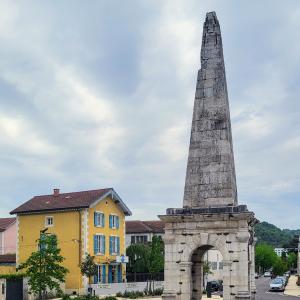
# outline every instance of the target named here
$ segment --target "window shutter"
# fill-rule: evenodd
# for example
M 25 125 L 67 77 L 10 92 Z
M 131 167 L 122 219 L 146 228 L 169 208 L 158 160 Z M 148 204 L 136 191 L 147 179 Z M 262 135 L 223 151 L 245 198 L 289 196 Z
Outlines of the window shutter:
M 105 227 L 105 214 L 102 214 L 102 225 L 101 223 L 102 227 Z
M 94 254 L 97 254 L 97 235 L 94 235 Z
M 109 228 L 112 228 L 112 215 L 109 215 Z
M 102 265 L 102 283 L 106 283 L 106 265 Z
M 120 252 L 120 237 L 118 237 L 116 238 L 117 246 L 117 253 L 119 256 Z
M 109 265 L 108 278 L 108 283 L 112 283 L 112 267 L 113 266 Z
M 98 277 L 99 276 L 95 275 L 94 274 L 93 279 L 94 284 L 97 284 L 98 282 Z
M 94 212 L 94 226 L 97 226 L 97 214 L 98 213 Z
M 119 229 L 119 216 L 116 216 L 116 228 Z
M 101 236 L 101 253 L 104 254 L 105 254 L 105 236 L 103 236 L 105 235 Z
M 109 237 L 109 241 L 110 239 L 109 244 L 109 254 L 111 255 L 113 251 L 112 248 L 112 241 L 113 237 Z
M 118 282 L 121 283 L 122 281 L 122 267 L 120 263 L 118 266 Z

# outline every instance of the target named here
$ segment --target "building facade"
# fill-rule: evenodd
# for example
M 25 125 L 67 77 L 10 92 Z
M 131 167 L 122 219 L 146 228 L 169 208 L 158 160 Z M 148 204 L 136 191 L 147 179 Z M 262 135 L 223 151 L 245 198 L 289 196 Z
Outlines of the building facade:
M 125 264 L 118 262 L 118 256 L 125 255 L 125 216 L 131 215 L 131 212 L 113 189 L 109 188 L 96 190 L 70 193 L 60 193 L 57 188 L 52 195 L 36 196 L 11 212 L 17 215 L 17 244 L 16 261 L 17 265 L 24 262 L 33 252 L 38 250 L 38 246 L 37 241 L 41 234 L 41 231 L 47 229 L 47 234 L 56 234 L 58 241 L 58 246 L 61 250 L 61 254 L 65 259 L 63 264 L 69 271 L 66 277 L 65 288 L 67 292 L 73 292 L 82 293 L 86 291 L 88 279 L 82 276 L 80 270 L 80 265 L 87 253 L 94 256 L 98 269 L 97 275 L 92 279 L 94 283 L 109 283 L 122 282 L 126 277 L 126 268 Z
M 0 255 L 8 254 L 12 254 L 16 253 L 16 218 L 0 218 Z

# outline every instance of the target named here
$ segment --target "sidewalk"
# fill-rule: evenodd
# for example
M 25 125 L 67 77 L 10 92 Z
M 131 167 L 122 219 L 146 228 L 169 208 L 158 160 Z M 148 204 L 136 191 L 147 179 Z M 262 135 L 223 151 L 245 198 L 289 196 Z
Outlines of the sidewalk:
M 284 292 L 284 295 L 292 296 L 296 296 L 300 297 L 300 286 L 297 286 L 296 284 L 297 278 L 294 274 L 293 276 L 290 276 L 289 280 Z

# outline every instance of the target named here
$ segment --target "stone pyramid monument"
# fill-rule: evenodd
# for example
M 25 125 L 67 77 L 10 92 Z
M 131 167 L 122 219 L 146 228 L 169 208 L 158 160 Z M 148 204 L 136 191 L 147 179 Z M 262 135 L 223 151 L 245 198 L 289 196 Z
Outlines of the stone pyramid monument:
M 255 299 L 254 260 L 254 232 L 253 227 L 257 221 L 253 212 L 249 212 L 246 205 L 238 205 L 229 105 L 221 33 L 219 22 L 215 12 L 208 12 L 206 16 L 203 31 L 201 54 L 201 68 L 198 72 L 188 159 L 183 204 L 182 208 L 168 208 L 166 214 L 159 216 L 165 223 L 165 282 L 163 298 L 180 300 L 201 299 L 203 286 L 203 256 L 210 249 L 216 249 L 221 252 L 223 259 L 223 278 L 224 300 L 243 299 Z

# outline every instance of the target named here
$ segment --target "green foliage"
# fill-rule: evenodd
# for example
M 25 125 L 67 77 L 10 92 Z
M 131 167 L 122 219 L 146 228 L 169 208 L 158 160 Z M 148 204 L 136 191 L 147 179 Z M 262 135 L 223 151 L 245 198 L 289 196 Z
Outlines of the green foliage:
M 150 291 L 146 289 L 145 288 L 144 292 L 136 291 L 125 291 L 124 293 L 118 292 L 116 295 L 116 297 L 125 298 L 134 299 L 141 298 L 147 296 L 157 296 L 162 295 L 163 291 L 163 289 L 154 289 L 151 291 Z
M 26 276 L 22 273 L 17 273 L 15 274 L 2 274 L 0 275 L 0 279 L 5 279 L 13 281 L 14 280 L 18 280 L 23 278 Z
M 279 257 L 277 257 L 277 258 L 273 265 L 272 270 L 273 275 L 278 276 L 280 276 L 284 274 L 288 269 L 287 264 L 284 260 Z
M 153 236 L 152 241 L 149 246 L 148 251 L 146 251 L 146 261 L 145 259 L 147 269 L 149 273 L 153 275 L 154 274 L 158 273 L 164 269 L 164 245 L 162 240 L 160 236 Z
M 211 263 L 209 262 L 204 262 L 203 267 L 203 273 L 206 274 L 213 274 L 213 272 L 211 270 Z
M 297 242 L 293 241 L 295 235 L 300 235 L 300 230 L 294 230 L 284 229 L 282 230 L 274 225 L 266 222 L 263 222 L 256 225 L 255 226 L 255 233 L 258 240 L 258 243 L 263 243 L 268 244 L 274 247 L 293 248 L 297 248 Z
M 127 248 L 126 253 L 129 258 L 129 262 L 127 265 L 127 271 L 132 273 L 145 272 L 149 272 L 150 274 L 154 274 L 163 271 L 164 267 L 164 245 L 162 239 L 158 236 L 154 236 L 151 243 L 143 244 L 132 244 Z
M 259 244 L 256 246 L 255 253 L 255 262 L 257 269 L 264 272 L 264 271 L 269 269 L 273 266 L 277 259 L 277 256 L 273 249 L 274 248 L 269 245 L 265 244 Z
M 92 256 L 89 254 L 87 254 L 84 261 L 81 263 L 80 268 L 82 275 L 86 276 L 89 278 L 97 274 L 97 267 L 94 261 L 94 256 Z
M 148 245 L 136 243 L 138 244 L 133 244 L 128 247 L 126 251 L 127 256 L 129 257 L 129 261 L 127 265 L 126 266 L 126 270 L 131 273 L 143 273 L 147 272 L 146 263 L 145 261 L 146 257 L 145 253 L 147 252 L 147 246 Z
M 57 239 L 55 235 L 51 235 L 43 234 L 38 241 L 39 247 L 39 251 L 32 253 L 25 263 L 21 264 L 16 270 L 25 270 L 25 276 L 29 278 L 28 282 L 31 290 L 35 295 L 39 294 L 41 299 L 41 295 L 45 295 L 47 290 L 51 291 L 55 291 L 61 293 L 60 283 L 65 281 L 65 275 L 67 274 L 68 270 L 60 264 L 65 260 L 60 254 L 60 250 L 57 246 Z
M 297 255 L 294 253 L 292 252 L 288 254 L 287 258 L 287 262 L 288 268 L 297 268 Z

